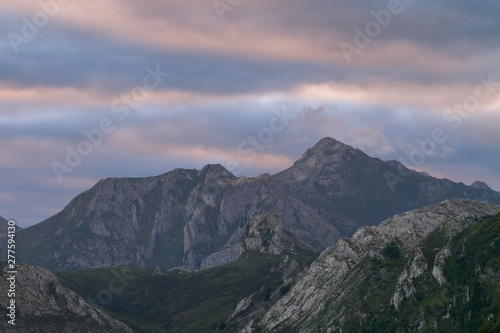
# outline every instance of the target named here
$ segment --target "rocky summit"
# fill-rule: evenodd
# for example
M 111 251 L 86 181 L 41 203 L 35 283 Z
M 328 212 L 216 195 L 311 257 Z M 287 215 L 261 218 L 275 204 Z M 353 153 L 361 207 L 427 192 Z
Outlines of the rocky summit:
M 236 259 L 240 249 L 240 240 L 253 217 L 265 214 L 276 214 L 279 218 L 271 221 L 278 224 L 281 235 L 290 234 L 315 251 L 322 251 L 334 244 L 342 237 L 350 237 L 362 225 L 375 225 L 396 214 L 446 200 L 471 199 L 491 203 L 500 203 L 500 194 L 479 184 L 468 186 L 445 179 L 438 179 L 407 168 L 395 161 L 383 162 L 332 138 L 324 138 L 309 150 L 291 167 L 275 175 L 264 174 L 257 177 L 236 177 L 220 165 L 207 165 L 201 170 L 176 169 L 160 176 L 144 178 L 110 178 L 99 181 L 94 187 L 73 199 L 61 212 L 38 224 L 18 232 L 17 239 L 23 246 L 19 248 L 18 259 L 19 263 L 36 265 L 53 270 L 73 270 L 92 267 L 123 266 L 166 270 L 175 267 L 191 270 L 217 266 Z M 0 250 L 5 258 L 5 247 L 2 243 Z

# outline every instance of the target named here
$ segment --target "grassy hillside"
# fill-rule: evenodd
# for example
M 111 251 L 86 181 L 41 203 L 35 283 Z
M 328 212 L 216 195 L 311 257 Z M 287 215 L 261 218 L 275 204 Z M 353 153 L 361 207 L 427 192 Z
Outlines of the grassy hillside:
M 241 299 L 259 291 L 271 291 L 282 284 L 283 262 L 286 256 L 273 256 L 253 251 L 245 254 L 237 261 L 220 267 L 192 273 L 176 270 L 165 272 L 150 270 L 123 268 L 100 268 L 69 272 L 61 272 L 55 273 L 62 284 L 76 292 L 88 301 L 93 302 L 139 332 L 211 332 L 225 327 L 225 322 Z M 303 267 L 314 260 L 314 255 L 306 257 L 294 257 Z

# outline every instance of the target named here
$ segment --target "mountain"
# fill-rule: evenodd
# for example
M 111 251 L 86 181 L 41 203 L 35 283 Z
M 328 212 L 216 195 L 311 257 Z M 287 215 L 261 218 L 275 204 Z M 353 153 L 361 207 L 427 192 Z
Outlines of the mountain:
M 334 221 L 343 236 L 349 236 L 362 225 L 375 225 L 395 214 L 437 203 L 448 199 L 452 200 L 469 199 L 500 204 L 500 195 L 491 189 L 473 187 L 443 179 L 438 179 L 409 169 L 397 161 L 383 161 L 377 158 L 372 158 L 361 151 L 329 137 L 321 139 L 313 148 L 307 150 L 293 166 L 273 176 L 290 185 L 300 196 L 302 200 L 319 211 L 321 216 L 330 221 Z
M 6 306 L 2 306 L 0 311 L 2 318 L 0 325 L 0 331 L 5 332 L 33 333 L 52 332 L 74 333 L 79 332 L 101 332 L 132 333 L 132 329 L 121 322 L 94 308 L 72 291 L 62 286 L 53 274 L 41 268 L 29 266 L 16 266 L 16 272 L 15 288 L 16 294 L 14 298 L 9 298 L 7 291 L 10 287 L 10 281 L 6 279 L 12 275 L 3 270 L 0 274 L 0 286 L 5 292 L 0 293 L 0 302 L 4 305 L 10 304 L 10 299 L 15 299 L 16 303 L 15 318 L 15 327 L 7 322 L 13 318 L 7 316 L 10 312 Z
M 384 162 L 331 138 L 323 138 L 291 167 L 273 176 L 265 174 L 252 178 L 236 177 L 220 165 L 207 165 L 201 170 L 176 169 L 160 176 L 144 178 L 110 178 L 100 181 L 92 188 L 73 199 L 61 212 L 38 224 L 18 232 L 17 237 L 23 245 L 18 251 L 18 262 L 40 266 L 53 270 L 73 270 L 94 267 L 124 266 L 165 270 L 175 267 L 191 270 L 212 267 L 237 259 L 241 247 L 240 240 L 250 219 L 255 216 L 274 213 L 279 218 L 267 220 L 279 224 L 282 236 L 288 233 L 318 252 L 336 243 L 340 237 L 350 237 L 361 225 L 375 225 L 395 214 L 447 200 L 471 199 L 500 204 L 500 193 L 486 189 L 480 189 L 443 179 L 438 179 L 409 169 L 394 161 Z
M 227 324 L 227 332 L 356 332 L 361 331 L 380 332 L 447 331 L 477 331 L 479 327 L 500 327 L 500 292 L 498 288 L 500 281 L 500 215 L 488 217 L 500 213 L 500 206 L 466 200 L 462 201 L 445 201 L 439 204 L 397 215 L 383 222 L 377 227 L 362 227 L 350 238 L 341 240 L 334 246 L 324 251 L 317 260 L 295 278 L 286 282 L 289 287 L 287 294 L 281 295 L 278 288 L 271 293 L 272 305 L 238 315 L 238 308 Z
M 209 256 L 219 251 L 244 228 L 251 217 L 271 212 L 279 215 L 281 226 L 302 241 L 318 251 L 336 242 L 340 235 L 336 228 L 290 192 L 288 186 L 267 174 L 255 178 L 235 177 L 220 165 L 208 165 L 199 171 L 178 169 L 157 177 L 134 179 L 108 179 L 100 181 L 91 189 L 74 198 L 61 212 L 45 221 L 20 232 L 17 237 L 24 246 L 18 252 L 19 262 L 37 265 L 53 270 L 71 270 L 98 266 L 103 267 L 120 266 L 165 269 L 180 267 L 189 270 L 199 269 L 203 261 Z

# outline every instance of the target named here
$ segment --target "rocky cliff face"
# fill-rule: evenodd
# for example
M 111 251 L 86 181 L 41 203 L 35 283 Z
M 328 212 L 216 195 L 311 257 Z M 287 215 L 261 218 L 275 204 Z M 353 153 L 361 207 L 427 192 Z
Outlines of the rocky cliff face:
M 10 325 L 7 320 L 7 307 L 2 306 L 2 319 L 0 323 L 0 331 L 5 332 L 35 333 L 50 332 L 76 333 L 78 332 L 114 332 L 119 333 L 132 331 L 128 326 L 89 305 L 80 297 L 72 291 L 60 285 L 55 276 L 44 269 L 30 266 L 16 266 L 16 280 L 15 284 L 16 294 L 15 299 L 16 303 L 15 326 Z M 9 290 L 10 283 L 7 279 L 10 275 L 4 270 L 0 275 L 0 287 L 5 291 Z M 8 298 L 7 292 L 1 292 L 0 297 L 0 303 L 4 305 L 9 304 L 11 298 Z
M 500 213 L 500 206 L 466 200 L 466 201 L 447 201 L 399 215 L 385 221 L 379 227 L 362 227 L 351 238 L 339 240 L 336 245 L 324 251 L 317 260 L 295 278 L 292 288 L 267 311 L 262 315 L 250 314 L 247 326 L 242 331 L 251 332 L 339 332 L 343 329 L 355 331 L 372 327 L 380 312 L 394 317 L 400 315 L 403 308 L 432 288 L 442 286 L 447 283 L 444 271 L 445 262 L 451 254 L 450 247 L 456 236 L 485 217 Z M 401 254 L 401 259 L 387 258 L 390 252 L 386 249 L 393 241 Z M 423 319 L 419 319 L 409 331 L 416 330 Z M 500 232 L 495 236 L 500 240 Z M 500 274 L 500 271 L 489 274 Z M 246 320 L 239 318 L 239 322 Z
M 34 264 L 56 270 L 68 270 L 98 266 L 121 266 L 164 269 L 180 267 L 190 270 L 199 269 L 203 261 L 213 253 L 221 251 L 228 241 L 237 239 L 251 217 L 271 212 L 279 214 L 281 227 L 319 251 L 336 242 L 340 235 L 335 226 L 317 214 L 315 210 L 301 202 L 289 189 L 287 185 L 266 174 L 255 178 L 235 177 L 220 165 L 211 165 L 199 170 L 175 170 L 162 176 L 142 179 L 108 179 L 101 181 L 93 188 L 77 197 L 60 213 L 51 218 L 20 233 L 18 238 L 25 246 L 20 250 L 19 259 L 23 263 Z
M 302 242 L 290 232 L 286 230 L 280 217 L 276 214 L 271 213 L 252 217 L 246 225 L 235 232 L 229 241 L 221 250 L 210 255 L 202 261 L 201 268 L 205 269 L 232 262 L 237 259 L 242 253 L 254 250 L 264 253 L 275 255 L 289 254 L 298 255 L 308 252 L 314 252 L 314 248 L 306 243 Z
M 162 269 L 178 267 L 193 271 L 233 260 L 239 251 L 239 242 L 249 220 L 255 216 L 270 213 L 278 214 L 281 228 L 316 250 L 321 251 L 336 243 L 339 238 L 351 236 L 361 225 L 376 225 L 386 218 L 405 211 L 449 199 L 469 198 L 500 203 L 500 194 L 491 190 L 468 186 L 434 178 L 408 169 L 397 162 L 384 162 L 331 138 L 324 138 L 310 149 L 290 168 L 274 176 L 266 174 L 254 178 L 236 177 L 219 165 L 208 165 L 201 170 L 176 169 L 161 176 L 135 179 L 129 178 L 103 180 L 71 201 L 60 213 L 34 226 L 18 232 L 18 239 L 23 245 L 19 250 L 18 259 L 21 263 L 38 265 L 52 270 L 72 270 L 91 267 L 123 266 Z M 393 184 L 387 177 L 388 173 L 400 178 Z

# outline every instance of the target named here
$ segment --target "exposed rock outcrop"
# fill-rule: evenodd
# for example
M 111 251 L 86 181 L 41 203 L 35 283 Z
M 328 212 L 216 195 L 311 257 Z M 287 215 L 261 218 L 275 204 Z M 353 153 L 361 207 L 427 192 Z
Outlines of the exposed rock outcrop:
M 228 242 L 220 251 L 216 252 L 205 258 L 201 265 L 202 269 L 214 267 L 234 261 L 243 253 L 247 251 L 256 250 L 262 253 L 266 253 L 274 255 L 289 254 L 300 254 L 304 252 L 313 252 L 314 248 L 298 239 L 285 228 L 282 221 L 278 215 L 273 213 L 270 213 L 262 215 L 254 216 L 248 222 L 245 227 L 240 228 L 236 231 Z
M 15 297 L 9 299 L 7 292 L 0 293 L 0 303 L 4 305 L 9 304 L 11 299 L 15 299 L 15 326 L 8 323 L 6 306 L 2 306 L 2 315 L 3 319 L 0 324 L 0 331 L 5 332 L 36 333 L 49 332 L 75 333 L 82 332 L 111 332 L 121 333 L 134 332 L 127 325 L 94 308 L 72 291 L 60 285 L 56 277 L 52 273 L 41 268 L 30 266 L 17 266 L 15 277 Z M 10 281 L 6 278 L 12 276 L 4 270 L 0 275 L 0 288 L 5 291 L 9 290 Z
M 381 223 L 380 227 L 362 227 L 350 239 L 342 239 L 334 246 L 324 251 L 318 259 L 296 277 L 292 289 L 272 306 L 259 322 L 254 321 L 245 328 L 250 332 L 257 326 L 265 332 L 278 332 L 293 328 L 297 332 L 317 332 L 330 328 L 333 333 L 349 318 L 355 318 L 361 322 L 367 317 L 362 307 L 363 298 L 360 292 L 377 277 L 370 274 L 361 263 L 370 260 L 377 262 L 385 259 L 383 249 L 392 241 L 396 241 L 404 257 L 404 264 L 394 280 L 391 303 L 397 311 L 402 301 L 416 296 L 417 280 L 432 277 L 438 286 L 446 282 L 442 273 L 444 260 L 450 255 L 447 246 L 449 240 L 484 217 L 500 213 L 500 206 L 466 200 L 464 201 L 448 201 L 398 215 Z M 438 251 L 433 256 L 434 265 L 429 266 L 428 258 L 418 246 L 425 239 L 434 231 L 438 231 L 440 241 Z M 313 329 L 317 323 L 321 323 L 322 330 Z M 384 287 L 391 289 L 390 285 Z

